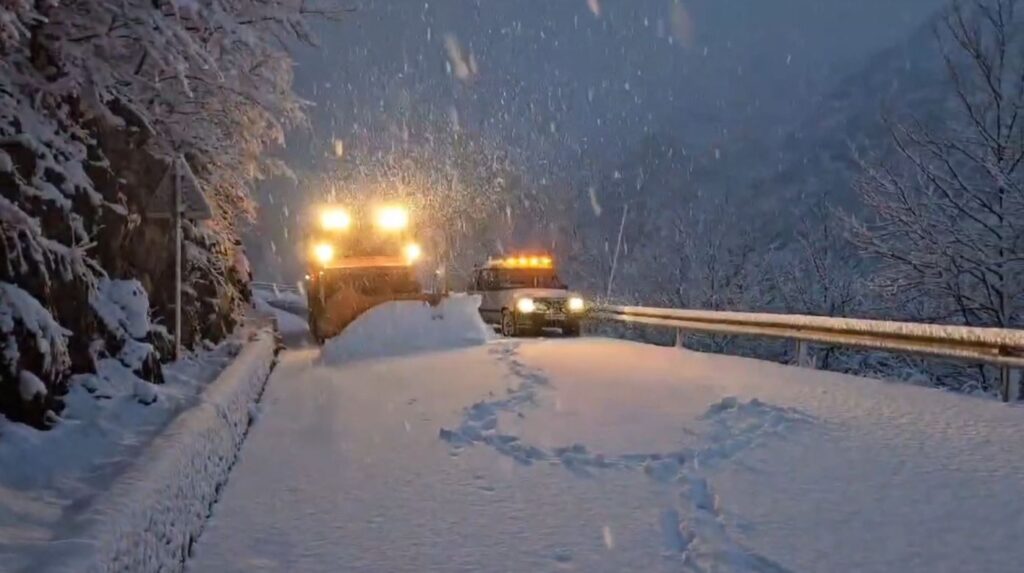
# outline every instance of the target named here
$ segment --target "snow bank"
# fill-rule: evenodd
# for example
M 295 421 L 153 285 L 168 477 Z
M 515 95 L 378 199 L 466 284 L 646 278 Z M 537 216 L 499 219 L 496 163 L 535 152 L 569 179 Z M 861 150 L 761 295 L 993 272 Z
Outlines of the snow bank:
M 255 309 L 262 314 L 274 320 L 278 331 L 283 335 L 293 335 L 299 333 L 303 334 L 308 333 L 308 324 L 304 319 L 291 312 L 279 308 L 260 298 L 255 298 L 254 303 Z
M 150 444 L 83 520 L 81 531 L 63 545 L 61 561 L 47 570 L 75 572 L 133 571 L 137 572 L 182 570 L 185 558 L 204 525 L 218 492 L 226 481 L 250 422 L 250 406 L 260 395 L 274 363 L 275 339 L 271 330 L 260 330 L 253 334 L 250 342 L 207 389 L 200 404 L 184 412 Z
M 253 298 L 254 304 L 259 311 L 278 318 L 279 326 L 284 322 L 294 323 L 293 317 L 298 317 L 305 324 L 305 317 L 308 313 L 306 296 L 296 291 L 278 289 L 276 285 L 270 285 L 275 288 L 253 288 Z M 287 328 L 283 327 L 279 329 L 284 333 L 298 330 L 295 328 Z M 282 320 L 281 313 L 287 315 Z
M 458 348 L 483 344 L 494 337 L 493 330 L 484 323 L 479 315 L 480 296 L 452 295 L 435 307 L 419 301 L 400 301 L 383 304 L 368 311 L 346 328 L 342 334 L 328 342 L 323 351 L 322 356 L 325 364 L 337 364 L 357 360 L 390 357 L 423 352 Z
M 289 307 L 300 308 L 304 309 L 307 305 L 307 301 L 306 296 L 296 292 L 286 291 L 279 291 L 275 292 L 264 290 L 254 290 L 254 294 L 255 298 L 266 301 L 271 304 L 280 305 L 285 305 Z

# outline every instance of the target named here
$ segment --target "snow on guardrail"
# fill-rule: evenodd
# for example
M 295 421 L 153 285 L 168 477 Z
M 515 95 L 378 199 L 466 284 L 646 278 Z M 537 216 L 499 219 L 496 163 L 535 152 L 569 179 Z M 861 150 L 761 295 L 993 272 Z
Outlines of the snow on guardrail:
M 301 290 L 297 285 L 293 285 L 277 283 L 257 281 L 250 282 L 250 288 L 257 290 L 268 291 L 277 293 L 282 292 L 300 294 Z
M 50 570 L 58 571 L 100 573 L 127 571 L 136 572 L 181 571 L 193 543 L 198 537 L 234 462 L 250 423 L 252 405 L 260 396 L 274 364 L 277 344 L 273 330 L 264 328 L 254 332 L 250 341 L 236 358 L 204 392 L 201 404 L 181 414 L 145 451 L 130 470 L 115 483 L 83 526 L 83 531 L 67 549 L 61 564 Z
M 986 328 L 816 316 L 693 310 L 610 305 L 598 307 L 592 316 L 599 319 L 645 324 L 675 328 L 680 334 L 689 331 L 711 334 L 746 335 L 790 339 L 802 342 L 875 349 L 893 352 L 926 355 L 988 364 L 1001 367 L 1003 401 L 1010 399 L 1011 368 L 1024 368 L 1024 330 Z

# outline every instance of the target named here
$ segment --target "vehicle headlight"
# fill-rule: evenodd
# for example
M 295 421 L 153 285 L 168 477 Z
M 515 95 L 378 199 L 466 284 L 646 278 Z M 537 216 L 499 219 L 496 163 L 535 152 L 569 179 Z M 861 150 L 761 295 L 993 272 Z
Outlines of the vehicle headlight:
M 336 231 L 347 230 L 351 225 L 351 217 L 348 212 L 343 209 L 335 208 L 324 209 L 320 214 L 320 224 L 322 229 L 328 231 Z
M 535 311 L 536 306 L 532 298 L 521 298 L 516 302 L 516 307 L 519 312 L 526 313 L 531 313 Z
M 334 247 L 328 243 L 319 243 L 314 246 L 312 253 L 315 260 L 320 264 L 325 265 L 331 262 L 334 257 Z
M 570 297 L 567 302 L 567 307 L 569 311 L 574 312 L 579 312 L 585 310 L 585 305 L 584 300 L 580 297 Z
M 409 243 L 403 248 L 403 252 L 407 262 L 411 263 L 419 259 L 422 255 L 422 249 L 418 244 L 414 243 Z
M 398 206 L 391 206 L 382 208 L 377 211 L 375 221 L 378 228 L 387 231 L 392 231 L 403 230 L 408 226 L 409 220 L 409 215 L 406 208 Z

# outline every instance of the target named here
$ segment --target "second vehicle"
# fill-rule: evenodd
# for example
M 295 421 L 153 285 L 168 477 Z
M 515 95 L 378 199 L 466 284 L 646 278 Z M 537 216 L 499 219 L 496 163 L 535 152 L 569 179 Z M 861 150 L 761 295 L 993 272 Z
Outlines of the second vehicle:
M 475 270 L 468 291 L 481 296 L 480 313 L 485 322 L 499 326 L 503 336 L 539 335 L 546 328 L 560 329 L 565 336 L 579 336 L 580 324 L 586 309 L 585 299 L 571 293 L 557 275 L 552 258 L 546 255 L 522 255 L 491 259 Z

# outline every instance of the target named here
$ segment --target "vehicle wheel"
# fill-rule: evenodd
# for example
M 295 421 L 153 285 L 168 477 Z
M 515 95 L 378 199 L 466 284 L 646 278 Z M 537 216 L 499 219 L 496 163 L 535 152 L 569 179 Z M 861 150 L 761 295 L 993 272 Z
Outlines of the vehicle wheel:
M 563 335 L 569 337 L 576 337 L 580 336 L 581 331 L 581 327 L 579 323 L 569 323 L 564 326 L 562 330 Z
M 513 313 L 507 309 L 502 311 L 501 318 L 501 334 L 505 337 L 513 337 L 517 335 L 517 331 Z

